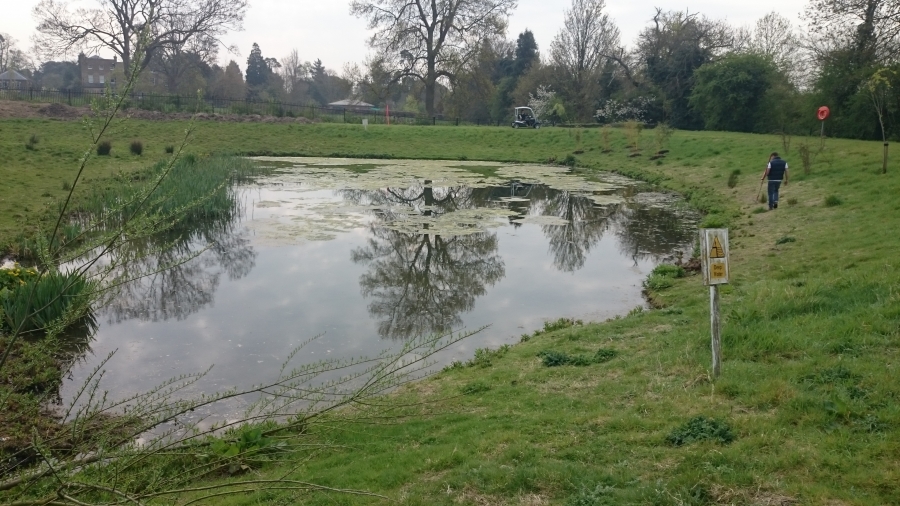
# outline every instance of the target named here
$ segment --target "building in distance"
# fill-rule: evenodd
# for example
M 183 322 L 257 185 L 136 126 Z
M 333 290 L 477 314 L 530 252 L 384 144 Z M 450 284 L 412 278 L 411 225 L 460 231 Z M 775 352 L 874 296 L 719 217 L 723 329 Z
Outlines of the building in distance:
M 106 59 L 97 55 L 87 56 L 83 53 L 80 53 L 78 59 L 81 77 L 82 87 L 85 91 L 102 91 L 108 84 L 111 88 L 115 88 L 115 78 L 113 74 L 118 64 L 116 55 L 111 59 Z
M 9 90 L 27 90 L 31 88 L 31 81 L 27 78 L 18 72 L 10 69 L 0 74 L 0 89 Z

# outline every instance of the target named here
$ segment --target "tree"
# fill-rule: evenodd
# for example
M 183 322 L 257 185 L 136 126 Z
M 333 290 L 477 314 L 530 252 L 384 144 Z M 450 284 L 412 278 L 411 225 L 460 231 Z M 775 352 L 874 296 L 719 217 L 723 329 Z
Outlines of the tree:
M 508 16 L 517 4 L 516 0 L 353 0 L 351 4 L 351 14 L 368 20 L 368 28 L 375 31 L 369 44 L 381 53 L 382 57 L 405 76 L 411 76 L 421 81 L 425 88 L 425 106 L 428 115 L 434 115 L 436 90 L 438 81 L 445 78 L 452 82 L 456 74 L 473 56 L 487 37 L 504 34 Z
M 301 84 L 309 79 L 309 65 L 304 63 L 300 58 L 297 49 L 293 49 L 290 54 L 281 60 L 281 70 L 280 74 L 284 80 L 285 91 L 290 95 L 293 95 L 295 91 L 299 91 Z
M 568 85 L 566 90 L 569 100 L 576 105 L 576 113 L 584 118 L 589 117 L 592 109 L 597 74 L 608 61 L 607 55 L 614 53 L 619 46 L 620 33 L 617 27 L 603 11 L 606 7 L 605 0 L 572 0 L 572 7 L 566 11 L 564 25 L 551 44 L 551 56 L 553 61 L 565 74 Z
M 264 86 L 268 80 L 269 68 L 263 56 L 260 48 L 257 43 L 253 43 L 252 49 L 247 59 L 246 78 L 247 85 L 253 87 Z
M 765 56 L 753 54 L 735 54 L 726 57 L 718 62 L 701 66 L 695 73 L 695 85 L 690 98 L 690 105 L 702 115 L 706 129 L 746 132 L 752 132 L 763 126 L 771 112 L 764 107 L 766 94 L 772 88 L 778 72 L 775 63 Z
M 16 47 L 16 39 L 3 32 L 0 36 L 0 73 L 10 69 L 19 70 L 30 69 L 32 66 L 31 61 L 25 53 Z
M 215 39 L 205 36 L 199 36 L 189 40 L 183 44 L 170 44 L 165 46 L 158 51 L 151 61 L 150 68 L 165 78 L 167 92 L 175 94 L 195 94 L 198 88 L 204 88 L 203 84 L 211 77 L 212 65 L 217 61 L 219 44 Z
M 44 57 L 51 57 L 80 49 L 94 52 L 104 49 L 110 50 L 121 58 L 127 73 L 133 61 L 141 69 L 146 68 L 155 55 L 167 47 L 181 47 L 196 38 L 206 38 L 217 42 L 220 36 L 230 30 L 240 30 L 247 6 L 247 0 L 96 0 L 98 4 L 95 8 L 78 8 L 71 13 L 67 2 L 52 0 L 42 0 L 32 11 L 38 23 L 35 45 Z M 141 46 L 142 54 L 135 54 L 142 32 L 147 37 Z
M 887 173 L 887 167 L 888 145 L 885 127 L 886 105 L 887 107 L 888 96 L 891 86 L 891 80 L 889 77 L 893 72 L 885 67 L 875 72 L 865 84 L 865 88 L 870 98 L 878 118 L 884 150 L 883 151 L 883 160 L 882 173 Z M 897 78 L 895 72 L 893 77 Z
M 77 90 L 81 88 L 80 72 L 77 64 L 73 62 L 62 62 L 51 61 L 42 63 L 39 69 L 35 72 L 34 79 L 34 83 L 36 87 L 45 89 L 66 90 Z
M 900 48 L 900 3 L 896 0 L 810 0 L 803 16 L 807 22 L 814 49 L 818 52 L 820 57 L 825 56 L 837 47 L 850 48 L 855 57 L 849 62 L 863 68 L 877 60 L 895 59 Z
M 534 63 L 540 61 L 539 49 L 533 33 L 527 29 L 519 35 L 516 42 L 515 63 L 515 72 L 517 77 L 521 76 L 531 68 Z
M 703 65 L 712 62 L 733 46 L 734 36 L 730 27 L 723 22 L 709 19 L 703 16 L 677 11 L 664 11 L 658 9 L 652 20 L 653 25 L 643 30 L 639 36 L 637 51 L 645 76 L 662 96 L 669 121 L 676 128 L 699 129 L 702 125 L 702 120 L 696 112 L 690 108 L 689 99 L 694 83 L 694 71 Z
M 212 86 L 212 94 L 217 98 L 223 98 L 233 100 L 241 100 L 247 97 L 247 90 L 243 75 L 237 63 L 231 60 L 223 72 Z

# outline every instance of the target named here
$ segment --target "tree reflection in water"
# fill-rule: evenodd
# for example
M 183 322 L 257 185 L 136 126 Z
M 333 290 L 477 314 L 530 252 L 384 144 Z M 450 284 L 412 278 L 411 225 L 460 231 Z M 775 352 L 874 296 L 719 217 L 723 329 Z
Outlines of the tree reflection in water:
M 567 191 L 553 190 L 544 186 L 540 190 L 533 192 L 535 204 L 539 206 L 541 215 L 557 217 L 568 221 L 565 225 L 543 225 L 542 230 L 549 242 L 549 247 L 554 259 L 555 267 L 564 272 L 574 272 L 582 268 L 592 247 L 598 243 L 609 227 L 608 219 L 616 210 L 616 206 L 602 207 L 597 205 L 585 195 Z
M 461 313 L 472 310 L 476 298 L 485 294 L 487 286 L 493 285 L 505 275 L 504 263 L 498 254 L 498 240 L 495 233 L 481 232 L 457 236 L 444 236 L 437 231 L 428 233 L 429 224 L 423 224 L 425 233 L 412 234 L 390 229 L 386 225 L 401 215 L 408 216 L 411 211 L 427 217 L 433 217 L 456 210 L 475 207 L 479 201 L 484 202 L 488 193 L 467 188 L 431 188 L 430 181 L 405 189 L 388 189 L 376 191 L 342 191 L 345 198 L 356 203 L 383 206 L 375 213 L 379 219 L 371 225 L 372 237 L 365 246 L 354 250 L 351 255 L 353 262 L 369 266 L 369 271 L 360 278 L 362 294 L 373 299 L 368 308 L 371 315 L 379 320 L 378 331 L 383 338 L 404 339 L 445 331 L 462 326 Z
M 141 244 L 133 244 L 130 249 L 118 253 L 129 258 L 115 259 L 124 266 L 117 275 L 125 279 L 136 279 L 122 285 L 108 303 L 104 311 L 110 323 L 118 323 L 130 319 L 146 321 L 182 320 L 212 303 L 223 272 L 231 281 L 245 277 L 255 265 L 256 255 L 249 238 L 234 226 L 233 219 L 226 223 L 214 222 L 189 224 L 164 236 L 152 238 Z
M 629 204 L 620 206 L 612 218 L 621 253 L 632 258 L 635 263 L 641 260 L 663 261 L 674 258 L 682 253 L 680 249 L 690 245 L 694 240 L 695 229 L 690 217 L 672 208 L 642 204 Z
M 370 314 L 379 320 L 378 331 L 382 337 L 400 339 L 436 332 L 442 332 L 461 326 L 461 314 L 472 309 L 476 299 L 505 275 L 504 264 L 498 253 L 498 235 L 486 231 L 458 236 L 429 232 L 428 220 L 424 220 L 419 233 L 401 232 L 390 226 L 392 222 L 418 216 L 433 218 L 458 210 L 499 205 L 518 214 L 509 219 L 513 225 L 520 226 L 515 219 L 528 216 L 550 216 L 566 220 L 564 225 L 541 225 L 557 270 L 572 273 L 583 268 L 591 249 L 597 245 L 607 231 L 614 230 L 623 250 L 635 260 L 651 258 L 659 260 L 691 241 L 691 228 L 685 225 L 685 217 L 672 209 L 649 206 L 642 203 L 599 206 L 587 194 L 516 182 L 490 188 L 432 188 L 429 181 L 406 188 L 390 188 L 379 190 L 344 190 L 341 195 L 352 203 L 377 207 L 376 220 L 370 227 L 372 236 L 366 246 L 352 251 L 352 260 L 369 268 L 359 281 L 363 295 L 372 299 L 368 307 Z

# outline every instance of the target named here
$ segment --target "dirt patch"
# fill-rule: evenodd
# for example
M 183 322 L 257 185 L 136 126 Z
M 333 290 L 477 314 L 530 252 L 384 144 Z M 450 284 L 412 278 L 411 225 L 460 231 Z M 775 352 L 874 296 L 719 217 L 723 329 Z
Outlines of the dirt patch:
M 130 109 L 124 112 L 130 118 L 153 121 L 188 120 L 194 118 L 200 121 L 213 121 L 239 123 L 272 123 L 307 124 L 316 122 L 302 117 L 281 117 L 258 115 L 254 114 L 250 115 L 203 113 L 194 114 L 188 113 L 167 113 L 137 109 Z M 86 107 L 74 107 L 63 104 L 34 103 L 19 101 L 0 101 L 0 119 L 13 118 L 43 118 L 47 117 L 74 120 L 90 114 L 90 109 Z
M 57 118 L 70 118 L 68 119 L 80 118 L 89 112 L 89 108 L 78 108 L 56 103 L 53 103 L 38 109 L 38 113 L 45 116 Z

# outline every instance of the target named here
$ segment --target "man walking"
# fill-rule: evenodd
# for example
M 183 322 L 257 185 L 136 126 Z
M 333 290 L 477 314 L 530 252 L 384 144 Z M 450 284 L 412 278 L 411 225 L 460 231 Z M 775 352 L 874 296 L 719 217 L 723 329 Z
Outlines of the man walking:
M 779 191 L 782 182 L 787 186 L 788 180 L 788 165 L 786 161 L 780 158 L 778 152 L 774 152 L 770 155 L 770 159 L 764 174 L 762 180 L 768 179 L 768 204 L 769 210 L 778 209 Z

